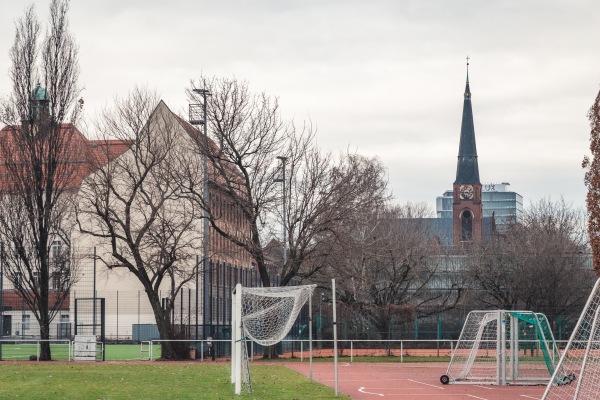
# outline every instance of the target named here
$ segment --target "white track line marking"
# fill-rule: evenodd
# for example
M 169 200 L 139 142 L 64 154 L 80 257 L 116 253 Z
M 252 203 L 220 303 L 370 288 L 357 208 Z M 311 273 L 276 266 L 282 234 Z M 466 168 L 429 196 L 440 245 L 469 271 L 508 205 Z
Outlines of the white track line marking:
M 493 388 L 484 386 L 477 385 L 473 385 L 476 387 L 488 390 L 493 390 Z
M 538 397 L 534 397 L 527 395 L 522 394 L 522 395 L 519 396 L 524 397 L 532 399 L 539 400 L 539 398 Z
M 467 394 L 467 396 L 477 399 L 482 400 L 487 400 L 487 399 L 480 397 L 475 396 L 473 395 Z
M 433 387 L 439 389 L 444 390 L 444 388 L 440 387 L 439 386 L 426 383 L 410 379 L 406 379 L 409 381 L 416 383 Z
M 379 396 L 384 397 L 385 395 L 380 393 L 368 392 L 364 390 L 364 387 L 361 387 L 357 390 L 360 392 L 366 394 L 370 394 Z

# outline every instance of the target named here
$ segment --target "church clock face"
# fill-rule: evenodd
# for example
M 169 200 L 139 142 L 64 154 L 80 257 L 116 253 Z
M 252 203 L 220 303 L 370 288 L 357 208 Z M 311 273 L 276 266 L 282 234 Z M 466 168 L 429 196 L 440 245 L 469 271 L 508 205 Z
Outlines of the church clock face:
M 461 185 L 459 189 L 460 195 L 460 199 L 464 199 L 469 200 L 473 199 L 474 191 L 474 189 L 472 185 Z

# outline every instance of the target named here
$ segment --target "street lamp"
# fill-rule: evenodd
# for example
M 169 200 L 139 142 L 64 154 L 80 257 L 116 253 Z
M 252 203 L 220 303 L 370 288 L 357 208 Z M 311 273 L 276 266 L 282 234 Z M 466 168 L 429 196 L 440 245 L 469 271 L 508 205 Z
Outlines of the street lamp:
M 282 223 L 283 257 L 283 266 L 285 266 L 287 259 L 287 240 L 286 217 L 286 165 L 287 157 L 283 156 L 277 156 L 276 158 L 280 160 L 282 165 L 282 173 L 281 178 L 275 179 L 275 182 L 282 182 Z
M 204 206 L 203 243 L 203 275 L 209 268 L 208 256 L 210 248 L 209 235 L 209 218 L 207 206 L 209 204 L 208 171 L 208 159 L 209 143 L 207 133 L 207 97 L 211 95 L 208 89 L 195 88 L 191 90 L 202 98 L 202 104 L 189 104 L 189 123 L 195 126 L 203 125 L 203 140 L 204 144 L 203 159 L 203 200 Z M 204 281 L 204 292 L 203 333 L 203 337 L 207 338 L 206 325 L 206 317 L 208 313 L 212 331 L 212 303 L 211 305 L 212 298 L 207 292 L 205 278 Z M 198 292 L 199 282 L 197 269 L 196 274 L 196 339 L 198 339 Z

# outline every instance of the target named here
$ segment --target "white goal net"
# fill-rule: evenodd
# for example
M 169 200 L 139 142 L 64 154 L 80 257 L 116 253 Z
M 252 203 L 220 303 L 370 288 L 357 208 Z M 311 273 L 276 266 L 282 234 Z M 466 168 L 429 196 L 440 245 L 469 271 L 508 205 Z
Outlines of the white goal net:
M 232 305 L 232 383 L 236 383 L 236 394 L 241 394 L 241 387 L 251 387 L 251 382 L 245 382 L 246 375 L 250 379 L 250 373 L 242 373 L 243 369 L 249 370 L 246 362 L 242 362 L 243 356 L 242 346 L 246 346 L 246 340 L 249 339 L 263 346 L 270 346 L 278 343 L 288 334 L 302 308 L 313 292 L 316 285 L 308 285 L 285 287 L 259 288 L 245 288 L 238 284 L 235 289 Z
M 524 311 L 493 310 L 491 311 L 472 311 L 468 314 L 458 341 L 453 350 L 451 360 L 446 373 L 440 379 L 443 384 L 452 383 L 491 384 L 501 385 L 512 384 L 547 384 L 553 374 L 559 359 L 559 352 L 554 340 L 548 321 L 543 314 Z
M 600 278 L 595 284 L 566 347 L 562 355 L 558 366 L 544 393 L 543 400 L 568 400 L 583 399 L 587 400 L 600 399 L 600 282 Z

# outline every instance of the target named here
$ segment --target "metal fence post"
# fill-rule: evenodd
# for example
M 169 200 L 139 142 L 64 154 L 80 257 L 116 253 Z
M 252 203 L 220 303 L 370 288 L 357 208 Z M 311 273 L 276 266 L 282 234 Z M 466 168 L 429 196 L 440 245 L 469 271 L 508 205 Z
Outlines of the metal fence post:
M 118 345 L 119 337 L 119 293 L 117 290 L 116 295 L 116 339 Z
M 400 341 L 400 362 L 403 363 L 403 341 Z

